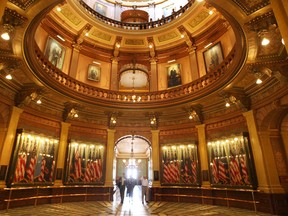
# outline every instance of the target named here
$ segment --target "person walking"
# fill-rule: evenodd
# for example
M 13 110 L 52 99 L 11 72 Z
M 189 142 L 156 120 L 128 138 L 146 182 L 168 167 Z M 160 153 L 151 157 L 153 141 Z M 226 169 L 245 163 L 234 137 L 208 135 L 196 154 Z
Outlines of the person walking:
M 131 177 L 130 178 L 126 180 L 126 184 L 127 190 L 126 196 L 129 197 L 129 202 L 132 201 L 133 201 L 133 192 L 135 184 L 135 180 Z
M 120 177 L 119 178 L 117 184 L 118 187 L 120 191 L 121 203 L 122 205 L 124 201 L 125 187 L 125 181 L 126 181 L 125 177 L 125 173 L 122 173 L 124 174 Z
M 148 180 L 146 176 L 144 176 L 141 178 L 142 192 L 142 204 L 144 204 L 144 196 L 145 198 L 146 203 L 149 203 L 149 185 Z

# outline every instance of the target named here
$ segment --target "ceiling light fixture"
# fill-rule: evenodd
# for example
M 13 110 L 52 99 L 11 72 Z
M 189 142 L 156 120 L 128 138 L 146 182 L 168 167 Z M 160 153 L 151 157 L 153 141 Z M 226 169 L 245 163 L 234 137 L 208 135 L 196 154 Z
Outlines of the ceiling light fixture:
M 58 38 L 64 42 L 65 40 L 62 36 L 58 35 L 57 36 Z
M 171 63 L 177 61 L 174 59 L 167 61 L 167 63 Z
M 270 40 L 264 37 L 261 42 L 262 46 L 267 46 L 270 42 Z
M 7 74 L 5 78 L 9 80 L 12 80 L 12 76 L 13 75 L 9 74 L 8 75 Z
M 205 49 L 211 46 L 212 44 L 212 42 L 211 42 L 205 46 L 204 47 Z
M 2 28 L 1 35 L 1 37 L 2 39 L 7 41 L 11 39 L 11 35 L 14 30 L 14 27 L 12 25 L 8 24 L 4 24 Z

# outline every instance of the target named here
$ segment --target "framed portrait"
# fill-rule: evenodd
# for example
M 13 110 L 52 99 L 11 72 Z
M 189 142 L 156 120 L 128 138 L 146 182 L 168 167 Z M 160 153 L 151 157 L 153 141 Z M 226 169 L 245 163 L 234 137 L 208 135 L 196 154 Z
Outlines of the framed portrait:
M 99 3 L 95 3 L 95 11 L 104 16 L 106 16 L 107 7 L 106 6 Z
M 182 84 L 181 75 L 181 64 L 173 64 L 167 67 L 167 78 L 168 88 L 180 85 Z
M 202 54 L 204 55 L 204 60 L 206 72 L 210 72 L 211 71 L 218 65 L 223 61 L 223 54 L 221 44 L 219 41 L 218 43 L 213 46 Z
M 101 72 L 101 68 L 98 66 L 91 64 L 90 64 L 88 68 L 88 75 L 87 73 L 88 80 L 99 82 L 100 80 Z
M 48 37 L 46 44 L 45 53 L 45 57 L 47 57 L 50 62 L 56 67 L 61 70 L 62 70 L 65 54 L 65 48 L 57 41 L 50 37 Z

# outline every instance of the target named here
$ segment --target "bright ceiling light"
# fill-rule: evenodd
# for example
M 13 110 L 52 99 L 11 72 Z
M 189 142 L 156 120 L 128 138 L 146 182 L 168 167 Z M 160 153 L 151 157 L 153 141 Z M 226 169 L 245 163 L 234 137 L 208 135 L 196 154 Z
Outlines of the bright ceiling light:
M 270 42 L 270 40 L 266 38 L 263 38 L 261 44 L 264 46 L 268 45 Z
M 1 37 L 2 39 L 7 41 L 10 40 L 10 36 L 8 32 L 5 32 L 1 34 Z
M 9 75 L 6 75 L 6 79 L 11 80 L 12 80 L 12 78 L 11 74 L 7 74 Z
M 282 39 L 281 41 L 284 46 L 285 44 L 285 42 L 283 38 Z
M 256 84 L 261 84 L 262 82 L 262 81 L 259 77 L 256 81 Z

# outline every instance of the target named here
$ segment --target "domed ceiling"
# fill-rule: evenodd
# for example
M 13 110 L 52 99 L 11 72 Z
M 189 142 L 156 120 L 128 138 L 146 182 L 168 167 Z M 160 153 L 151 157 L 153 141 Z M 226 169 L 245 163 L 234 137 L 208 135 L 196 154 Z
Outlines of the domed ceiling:
M 245 103 L 227 110 L 223 106 L 226 96 L 232 94 L 238 99 L 249 101 L 257 87 L 254 82 L 253 67 L 261 68 L 263 62 L 281 61 L 286 56 L 283 52 L 284 47 L 280 40 L 281 36 L 277 28 L 267 28 L 270 35 L 278 40 L 272 41 L 269 47 L 260 46 L 259 28 L 264 23 L 269 23 L 274 15 L 267 0 L 250 1 L 246 0 L 216 1 L 212 0 L 200 2 L 194 1 L 192 6 L 184 12 L 178 13 L 177 17 L 165 24 L 156 24 L 149 28 L 131 27 L 119 27 L 117 23 L 108 19 L 106 20 L 98 16 L 81 1 L 72 0 L 60 1 L 30 1 L 19 1 L 5 10 L 6 15 L 21 21 L 14 25 L 17 29 L 17 37 L 11 42 L 4 42 L 0 44 L 2 62 L 0 67 L 4 68 L 11 60 L 15 66 L 15 59 L 24 58 L 18 61 L 26 67 L 18 66 L 14 75 L 15 78 L 9 88 L 16 92 L 26 91 L 28 87 L 34 83 L 43 90 L 42 100 L 44 105 L 29 104 L 30 108 L 46 116 L 54 115 L 61 118 L 67 104 L 76 104 L 80 116 L 78 121 L 85 126 L 85 122 L 98 125 L 107 126 L 107 120 L 111 113 L 117 115 L 117 126 L 120 132 L 126 127 L 137 128 L 141 133 L 150 128 L 149 122 L 152 114 L 156 114 L 160 125 L 168 130 L 180 125 L 185 129 L 200 123 L 187 119 L 191 107 L 199 113 L 200 120 L 210 122 L 224 114 L 231 114 L 236 111 L 240 112 Z M 172 60 L 186 57 L 196 49 L 200 50 L 209 44 L 214 42 L 231 28 L 236 32 L 235 36 L 236 52 L 240 53 L 236 60 L 239 64 L 229 79 L 225 77 L 219 83 L 216 90 L 210 87 L 200 93 L 189 93 L 200 88 L 208 81 L 199 79 L 191 90 L 188 83 L 173 90 L 162 91 L 159 95 L 151 91 L 151 98 L 155 97 L 155 102 L 148 101 L 136 103 L 105 98 L 101 95 L 109 94 L 109 88 L 98 92 L 99 98 L 94 98 L 86 95 L 79 97 L 77 92 L 68 90 L 58 84 L 53 84 L 39 75 L 37 70 L 33 70 L 33 64 L 37 64 L 38 60 L 27 57 L 22 56 L 22 41 L 26 42 L 34 36 L 29 35 L 31 29 L 36 29 L 39 24 L 52 38 L 61 37 L 65 40 L 64 44 L 70 47 L 80 47 L 82 54 L 99 61 L 112 63 L 114 56 L 119 60 L 119 67 L 123 68 L 133 62 L 149 68 L 152 60 L 161 65 Z M 121 83 L 132 91 L 133 87 L 133 70 L 127 68 L 126 74 L 123 70 L 124 77 Z M 151 74 L 146 78 L 143 73 L 139 72 L 139 78 L 135 77 L 134 87 L 142 88 L 147 85 L 146 80 L 151 80 Z M 121 1 L 130 4 L 150 4 L 150 1 L 137 1 Z M 272 79 L 271 73 L 267 69 L 263 76 L 267 81 Z M 25 10 L 29 11 L 27 17 L 21 15 Z M 40 9 L 49 8 L 39 15 Z M 117 96 L 117 91 L 112 90 L 113 96 Z M 179 92 L 186 92 L 186 96 L 182 96 Z M 175 95 L 175 98 L 170 99 L 170 94 Z M 232 50 L 230 46 L 227 53 Z M 117 1 L 105 1 L 112 3 Z M 157 4 L 163 2 L 157 0 Z M 23 39 L 26 33 L 26 41 Z M 43 38 L 37 38 L 40 42 Z M 122 135 L 128 135 L 124 131 Z M 31 65 L 26 66 L 26 62 Z M 269 83 L 273 85 L 273 80 Z

